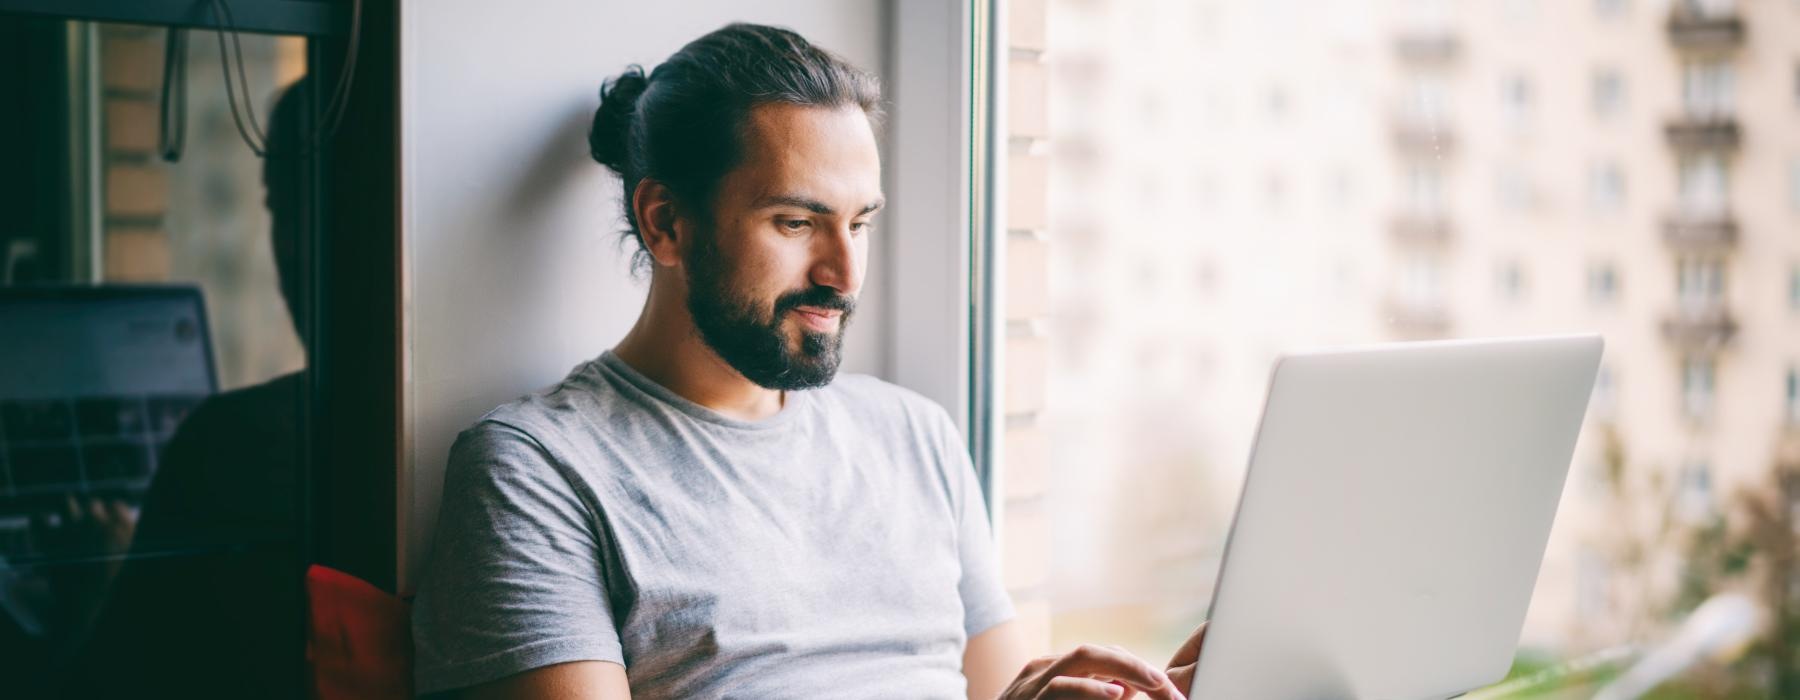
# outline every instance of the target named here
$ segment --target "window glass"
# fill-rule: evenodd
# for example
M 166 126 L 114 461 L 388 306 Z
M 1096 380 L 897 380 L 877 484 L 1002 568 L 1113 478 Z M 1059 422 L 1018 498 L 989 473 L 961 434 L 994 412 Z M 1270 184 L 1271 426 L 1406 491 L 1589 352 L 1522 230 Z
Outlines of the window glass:
M 1048 70 L 1007 72 L 1006 89 L 1049 96 L 1033 154 L 1012 153 L 991 203 L 1001 220 L 1043 222 L 1029 242 L 996 228 L 999 295 L 976 310 L 997 323 L 1003 364 L 972 379 L 1003 399 L 988 417 L 1000 448 L 991 468 L 1008 584 L 1043 651 L 1089 641 L 1114 643 L 1161 661 L 1206 612 L 1272 361 L 1283 352 L 1362 343 L 1598 331 L 1607 337 L 1606 358 L 1569 477 L 1597 485 L 1562 502 L 1519 643 L 1517 677 L 1544 671 L 1543 685 L 1517 697 L 1592 697 L 1629 666 L 1606 650 L 1662 648 L 1710 596 L 1742 591 L 1784 621 L 1730 657 L 1677 669 L 1655 697 L 1800 697 L 1800 663 L 1773 650 L 1800 648 L 1800 619 L 1779 595 L 1800 573 L 1764 514 L 1784 512 L 1800 462 L 1779 390 L 1800 345 L 1800 272 L 1793 271 L 1794 229 L 1781 194 L 1794 186 L 1791 75 L 1800 40 L 1787 13 L 1720 2 L 1495 2 L 1392 0 L 1316 3 L 1277 22 L 1283 4 L 1239 0 L 1011 0 L 1000 35 L 1042 37 L 1029 56 Z M 1790 303 L 1729 292 L 1771 293 L 1784 279 Z M 1144 119 L 1145 94 L 1155 95 L 1156 120 Z M 996 54 L 1007 66 L 1022 59 L 1004 47 Z M 999 126 L 997 143 L 1018 136 Z
M 313 205 L 298 136 L 311 127 L 305 38 L 246 33 L 230 46 L 231 95 L 216 33 L 0 14 L 0 85 L 21 98 L 0 120 L 11 140 L 27 147 L 0 161 L 6 222 L 0 229 L 0 485 L 0 668 L 0 697 L 168 697 L 232 687 L 247 697 L 298 697 L 304 689 L 300 574 L 308 403 L 306 353 Z M 240 124 L 289 157 L 261 159 L 240 136 Z

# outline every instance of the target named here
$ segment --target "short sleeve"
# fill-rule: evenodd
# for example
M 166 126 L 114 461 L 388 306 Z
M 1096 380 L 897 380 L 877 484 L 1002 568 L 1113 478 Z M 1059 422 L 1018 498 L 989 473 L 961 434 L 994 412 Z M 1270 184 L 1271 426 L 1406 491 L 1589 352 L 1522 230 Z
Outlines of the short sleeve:
M 423 694 L 474 685 L 540 667 L 572 661 L 595 660 L 625 664 L 612 614 L 602 560 L 603 532 L 598 519 L 538 442 L 508 425 L 485 421 L 460 435 L 449 456 L 435 541 L 419 585 L 413 611 L 416 687 Z
M 969 639 L 998 624 L 1014 618 L 1015 613 L 1011 600 L 1005 589 L 996 557 L 996 549 L 982 489 L 963 441 L 946 414 L 943 418 L 941 429 L 944 435 L 943 457 L 952 491 L 952 504 L 958 520 L 958 543 L 961 574 L 958 588 L 964 611 L 964 630 Z

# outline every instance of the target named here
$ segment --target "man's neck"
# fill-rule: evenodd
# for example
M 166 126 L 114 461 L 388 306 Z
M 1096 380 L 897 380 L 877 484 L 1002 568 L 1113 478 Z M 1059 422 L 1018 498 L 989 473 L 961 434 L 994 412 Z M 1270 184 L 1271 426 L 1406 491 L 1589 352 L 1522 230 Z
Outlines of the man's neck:
M 671 309 L 669 304 L 660 303 L 653 292 L 637 322 L 613 350 L 616 356 L 644 376 L 684 398 L 733 419 L 754 421 L 769 418 L 783 409 L 785 392 L 764 388 L 750 381 L 728 364 L 702 340 L 684 306 Z

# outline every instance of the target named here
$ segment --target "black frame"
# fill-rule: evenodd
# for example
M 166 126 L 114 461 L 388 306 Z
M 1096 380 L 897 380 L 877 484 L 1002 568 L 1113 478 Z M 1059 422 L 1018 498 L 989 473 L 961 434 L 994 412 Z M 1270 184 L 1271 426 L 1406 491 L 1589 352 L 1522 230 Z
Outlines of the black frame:
M 218 29 L 219 24 L 212 10 L 212 0 L 0 0 L 0 12 L 60 19 L 117 22 L 189 28 Z M 333 35 L 343 32 L 347 25 L 348 13 L 344 8 L 327 0 L 225 0 L 235 20 L 233 26 L 239 31 L 276 34 L 296 34 L 312 37 Z

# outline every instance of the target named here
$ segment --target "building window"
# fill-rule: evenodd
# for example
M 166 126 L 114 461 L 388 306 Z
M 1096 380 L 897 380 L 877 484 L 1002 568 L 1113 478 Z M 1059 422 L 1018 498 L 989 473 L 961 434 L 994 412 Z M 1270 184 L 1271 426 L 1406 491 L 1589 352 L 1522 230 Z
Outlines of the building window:
M 1617 401 L 1617 389 L 1616 379 L 1611 366 L 1603 364 L 1598 369 L 1590 402 L 1590 411 L 1596 418 L 1609 420 L 1615 416 Z
M 1445 211 L 1443 177 L 1441 169 L 1434 163 L 1420 162 L 1409 165 L 1407 172 L 1406 204 L 1410 213 L 1422 217 L 1440 216 Z
M 1443 271 L 1441 262 L 1435 257 L 1426 255 L 1412 255 L 1402 263 L 1399 288 L 1399 298 L 1402 303 L 1414 307 L 1434 307 L 1441 306 L 1443 301 Z
M 1514 127 L 1522 126 L 1530 119 L 1533 103 L 1533 87 L 1529 78 L 1521 75 L 1513 75 L 1503 79 L 1501 86 L 1501 113 L 1506 122 Z
M 1591 546 L 1584 546 L 1579 550 L 1576 568 L 1576 607 L 1577 615 L 1584 618 L 1597 617 L 1606 614 L 1611 575 L 1610 568 L 1601 552 Z
M 1219 177 L 1210 173 L 1203 173 L 1197 179 L 1195 205 L 1198 210 L 1206 212 L 1214 212 L 1220 209 L 1222 197 L 1222 189 Z
M 1525 274 L 1520 264 L 1516 261 L 1508 261 L 1501 266 L 1497 276 L 1497 285 L 1502 299 L 1511 302 L 1518 301 L 1524 297 L 1526 289 L 1526 283 Z
M 1688 420 L 1704 421 L 1711 417 L 1713 405 L 1715 381 L 1715 363 L 1710 357 L 1690 356 L 1683 363 L 1682 381 L 1683 411 Z
M 1620 114 L 1625 106 L 1626 96 L 1626 88 L 1623 76 L 1614 68 L 1603 68 L 1596 71 L 1591 81 L 1591 107 L 1595 116 L 1604 118 Z
M 1800 312 L 1800 264 L 1790 266 L 1789 287 L 1789 305 L 1791 311 Z
M 1404 116 L 1412 125 L 1429 128 L 1441 128 L 1449 122 L 1449 90 L 1442 76 L 1426 74 L 1412 76 L 1408 81 L 1403 109 Z
M 1263 188 L 1264 192 L 1265 204 L 1270 213 L 1278 215 L 1289 213 L 1289 196 L 1287 179 L 1281 173 L 1271 173 L 1266 176 Z
M 1713 506 L 1713 489 L 1712 476 L 1709 463 L 1704 460 L 1693 460 L 1683 465 L 1678 477 L 1677 508 L 1681 516 L 1691 521 L 1703 520 L 1712 514 Z
M 1680 11 L 1684 14 L 1699 17 L 1731 17 L 1736 11 L 1736 0 L 1678 0 L 1677 5 Z
M 1588 201 L 1590 209 L 1596 212 L 1616 212 L 1622 208 L 1625 194 L 1624 172 L 1616 162 L 1606 161 L 1594 164 L 1590 167 L 1588 181 Z
M 1513 166 L 1501 166 L 1496 177 L 1496 193 L 1499 206 L 1503 211 L 1520 212 L 1531 210 L 1535 206 L 1536 195 L 1534 185 L 1525 172 Z
M 1791 367 L 1787 370 L 1785 385 L 1785 414 L 1786 422 L 1790 425 L 1800 425 L 1800 368 Z
M 1616 301 L 1618 290 L 1618 274 L 1616 266 L 1611 263 L 1595 263 L 1589 267 L 1587 279 L 1588 298 L 1596 305 L 1611 305 Z
M 1722 260 L 1711 258 L 1684 258 L 1678 264 L 1677 297 L 1680 308 L 1688 312 L 1703 312 L 1715 309 L 1722 303 L 1724 295 L 1725 274 Z
M 1684 69 L 1683 97 L 1684 111 L 1689 118 L 1700 120 L 1729 119 L 1733 114 L 1734 73 L 1731 64 L 1721 59 L 1702 59 L 1688 62 Z
M 1680 167 L 1678 201 L 1682 213 L 1694 217 L 1715 217 L 1724 213 L 1728 197 L 1728 175 L 1722 155 L 1711 152 L 1690 155 L 1683 158 Z
M 1800 157 L 1795 157 L 1790 163 L 1788 178 L 1788 193 L 1790 209 L 1800 214 Z

